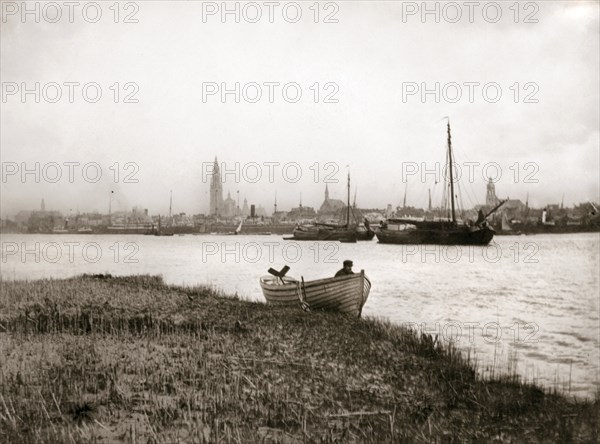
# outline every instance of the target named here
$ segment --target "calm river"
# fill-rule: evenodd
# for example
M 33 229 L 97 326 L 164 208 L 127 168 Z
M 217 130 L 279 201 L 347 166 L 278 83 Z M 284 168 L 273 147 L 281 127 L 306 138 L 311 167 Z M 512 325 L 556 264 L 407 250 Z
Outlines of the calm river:
M 599 389 L 599 304 L 600 234 L 515 236 L 496 236 L 490 247 L 399 246 L 378 244 L 376 240 L 354 244 L 284 241 L 281 236 L 235 236 L 191 235 L 168 237 L 133 235 L 33 235 L 4 234 L 2 238 L 1 278 L 9 279 L 61 278 L 85 273 L 138 274 L 161 274 L 168 283 L 187 285 L 207 284 L 251 300 L 263 300 L 258 280 L 271 266 L 278 269 L 287 263 L 291 268 L 289 275 L 307 280 L 331 276 L 341 267 L 341 262 L 348 258 L 354 260 L 354 271 L 364 269 L 372 282 L 372 291 L 362 314 L 406 324 L 454 343 L 477 359 L 481 373 L 516 371 L 523 379 L 579 396 L 593 397 Z

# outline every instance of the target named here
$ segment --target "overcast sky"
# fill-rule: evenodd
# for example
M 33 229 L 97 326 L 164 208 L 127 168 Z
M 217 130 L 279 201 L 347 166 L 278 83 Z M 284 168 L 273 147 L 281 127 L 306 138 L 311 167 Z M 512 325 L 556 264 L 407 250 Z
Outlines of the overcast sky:
M 22 210 L 38 208 L 43 197 L 47 209 L 107 212 L 111 190 L 114 209 L 148 208 L 151 214 L 168 212 L 169 190 L 173 190 L 173 211 L 192 213 L 208 212 L 209 181 L 206 165 L 216 157 L 232 172 L 239 161 L 239 175 L 230 172 L 222 189 L 272 211 L 276 191 L 279 210 L 302 204 L 319 207 L 327 178 L 339 181 L 329 184 L 330 197 L 345 199 L 345 176 L 349 170 L 360 208 L 401 204 L 406 186 L 408 205 L 426 207 L 428 187 L 437 199 L 442 189 L 432 174 L 421 177 L 423 167 L 432 170 L 445 161 L 445 115 L 451 118 L 453 148 L 463 173 L 462 192 L 465 207 L 485 202 L 485 176 L 494 176 L 498 196 L 517 198 L 538 206 L 565 200 L 565 205 L 599 199 L 599 53 L 599 2 L 562 1 L 521 3 L 503 2 L 499 11 L 484 1 L 472 11 L 463 3 L 427 3 L 440 11 L 439 24 L 434 14 L 421 16 L 421 2 L 321 2 L 317 11 L 312 2 L 298 4 L 303 15 L 293 24 L 299 8 L 284 1 L 275 6 L 270 24 L 269 5 L 228 2 L 228 8 L 241 10 L 238 24 L 233 14 L 221 17 L 222 2 L 121 2 L 117 18 L 110 2 L 99 5 L 103 16 L 93 24 L 97 11 L 83 3 L 73 11 L 73 23 L 69 23 L 69 9 L 60 2 L 60 21 L 55 7 L 41 3 L 39 24 L 32 13 L 22 17 L 21 2 L 2 2 L 1 43 L 1 102 L 2 218 Z M 83 84 L 98 83 L 103 96 L 94 104 L 83 97 Z M 231 93 L 223 98 L 213 87 L 234 89 L 240 83 L 239 104 Z M 21 95 L 23 86 L 32 90 L 40 83 L 39 104 L 34 94 Z M 40 164 L 39 184 L 34 173 L 21 177 L 23 165 L 33 171 Z M 421 97 L 422 87 L 434 90 L 439 82 L 439 104 L 434 93 Z M 76 82 L 72 104 L 65 82 Z M 93 101 L 97 91 L 90 85 L 86 97 Z M 53 162 L 60 165 L 62 176 L 54 183 L 56 172 Z M 52 81 L 62 86 L 60 100 Z M 99 167 L 103 176 L 93 183 Z M 258 100 L 255 82 L 263 94 Z M 303 95 L 292 104 L 299 89 Z M 258 163 L 263 176 L 256 178 Z

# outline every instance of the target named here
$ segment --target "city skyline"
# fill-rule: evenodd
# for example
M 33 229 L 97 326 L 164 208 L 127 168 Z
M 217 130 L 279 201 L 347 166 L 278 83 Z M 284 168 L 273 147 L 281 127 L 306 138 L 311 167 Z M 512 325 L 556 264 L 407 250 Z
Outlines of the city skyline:
M 136 203 L 126 205 L 122 203 L 128 201 L 111 191 L 108 195 L 106 201 L 106 209 L 94 208 L 90 210 L 80 210 L 79 206 L 72 207 L 67 210 L 62 210 L 53 206 L 51 199 L 49 206 L 45 197 L 41 197 L 37 207 L 23 208 L 15 213 L 2 219 L 14 219 L 19 212 L 42 211 L 57 212 L 68 218 L 73 215 L 90 213 L 107 214 L 113 213 L 140 212 L 147 211 L 151 216 L 166 215 L 171 211 L 173 215 L 184 214 L 190 216 L 194 215 L 213 216 L 217 215 L 208 201 L 207 205 L 208 211 L 195 213 L 190 213 L 167 207 L 162 210 L 155 210 Z M 329 198 L 329 185 L 327 182 L 320 201 L 302 201 L 302 192 L 297 202 L 288 207 L 281 205 L 277 199 L 277 191 L 271 207 L 255 202 L 249 202 L 247 198 L 241 197 L 239 208 L 235 199 L 231 199 L 236 205 L 235 210 L 240 210 L 239 214 L 217 213 L 220 218 L 231 219 L 241 215 L 248 216 L 250 212 L 250 205 L 254 205 L 257 211 L 271 218 L 277 205 L 277 211 L 286 213 L 291 211 L 295 208 L 302 207 L 318 209 L 326 200 L 339 201 L 345 206 L 346 196 L 341 199 L 334 197 Z M 476 209 L 480 206 L 494 206 L 490 200 L 490 189 L 497 204 L 501 200 L 508 199 L 519 202 L 533 209 L 542 209 L 548 207 L 573 208 L 580 205 L 591 203 L 598 206 L 598 201 L 589 200 L 580 202 L 570 202 L 563 196 L 558 200 L 544 203 L 540 206 L 528 193 L 525 198 L 500 195 L 496 194 L 495 183 L 487 182 L 485 186 L 484 199 L 473 206 L 460 206 L 460 211 L 468 211 Z M 384 211 L 391 206 L 393 210 L 404 208 L 427 210 L 430 203 L 428 198 L 427 205 L 412 205 L 408 196 L 406 202 L 402 195 L 399 202 L 390 202 L 384 206 L 379 207 L 364 205 L 355 207 L 363 209 Z M 441 201 L 435 203 L 432 199 L 431 208 L 437 210 L 444 208 Z M 351 206 L 355 206 L 355 195 L 351 193 Z M 237 189 L 236 194 L 242 196 L 243 192 L 238 194 Z

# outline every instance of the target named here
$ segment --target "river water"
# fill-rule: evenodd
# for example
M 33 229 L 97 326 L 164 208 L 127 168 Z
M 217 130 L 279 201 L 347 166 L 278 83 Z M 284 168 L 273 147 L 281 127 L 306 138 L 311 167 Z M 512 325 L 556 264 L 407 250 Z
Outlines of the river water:
M 83 273 L 140 274 L 161 274 L 167 283 L 188 285 L 207 284 L 251 300 L 263 300 L 258 280 L 271 266 L 278 269 L 287 264 L 291 267 L 288 275 L 309 280 L 334 275 L 345 258 L 353 259 L 355 272 L 363 268 L 373 284 L 363 315 L 384 318 L 396 323 L 405 324 L 446 341 L 450 341 L 477 359 L 479 370 L 484 374 L 517 372 L 521 378 L 580 397 L 594 397 L 599 389 L 599 306 L 600 234 L 583 234 L 518 236 L 497 236 L 489 247 L 400 246 L 380 244 L 376 241 L 347 244 L 332 242 L 303 242 L 284 241 L 281 236 L 238 236 L 192 235 L 165 237 L 134 235 L 33 235 L 5 234 L 1 236 L 2 246 L 1 278 L 8 279 L 62 278 Z

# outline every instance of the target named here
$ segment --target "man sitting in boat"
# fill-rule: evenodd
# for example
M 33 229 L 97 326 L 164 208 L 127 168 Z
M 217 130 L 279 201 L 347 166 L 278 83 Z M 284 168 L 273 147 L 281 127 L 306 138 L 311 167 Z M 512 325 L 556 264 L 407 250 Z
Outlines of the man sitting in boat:
M 352 270 L 353 262 L 350 260 L 344 260 L 343 263 L 343 268 L 338 271 L 335 275 L 335 277 L 337 277 L 354 274 Z

